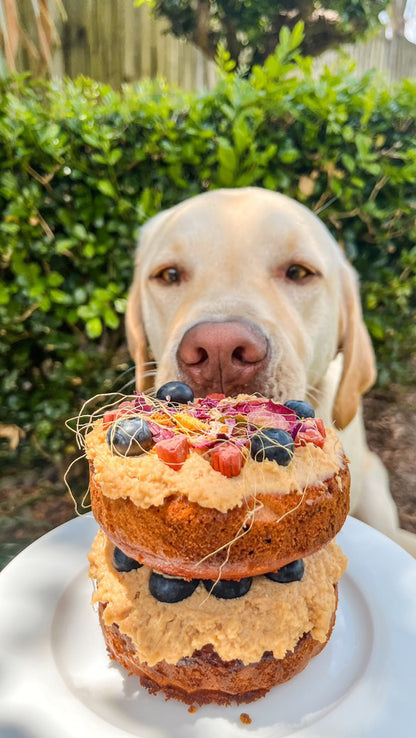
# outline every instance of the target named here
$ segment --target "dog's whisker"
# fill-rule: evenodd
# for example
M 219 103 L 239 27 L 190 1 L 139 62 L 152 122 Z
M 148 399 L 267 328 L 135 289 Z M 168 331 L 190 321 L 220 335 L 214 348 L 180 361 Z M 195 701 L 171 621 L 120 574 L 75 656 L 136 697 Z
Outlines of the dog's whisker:
M 308 382 L 306 385 L 306 389 L 308 393 L 320 395 L 322 394 L 322 390 L 318 385 L 317 387 L 317 382 Z
M 322 399 L 324 393 L 313 385 L 307 385 L 306 389 L 306 393 L 309 399 L 312 400 L 313 404 L 318 405 Z
M 126 389 L 127 390 L 130 388 L 135 386 L 136 382 L 135 378 L 134 378 L 120 387 L 119 391 L 122 393 L 126 393 Z
M 126 376 L 126 375 L 131 373 L 135 371 L 135 366 L 133 365 L 131 365 L 117 376 L 115 382 L 116 383 L 117 382 Z
M 317 400 L 321 399 L 323 394 L 322 390 L 321 390 L 317 388 L 313 385 L 307 385 L 306 390 L 307 394 L 311 397 Z
M 135 377 L 130 380 L 122 385 L 119 390 L 119 392 L 124 392 L 129 395 L 128 389 L 135 388 L 136 383 L 136 379 Z M 156 370 L 149 370 L 142 373 L 142 378 L 147 379 L 150 377 L 156 377 Z M 153 386 L 147 388 L 146 390 L 147 394 L 155 391 L 155 385 L 151 385 Z
M 136 368 L 134 363 L 130 363 L 119 376 L 123 376 L 123 375 L 128 373 L 134 371 L 135 369 Z
M 120 388 L 120 384 L 126 379 L 127 375 L 135 374 L 135 367 L 136 366 L 132 365 L 128 367 L 116 377 L 112 383 L 111 387 L 111 391 L 116 392 L 123 392 L 124 389 L 135 382 L 134 378 L 126 383 L 124 383 Z
M 314 209 L 314 213 L 317 215 L 321 214 L 324 210 L 331 206 L 338 198 L 339 196 L 335 195 L 337 196 L 334 196 L 326 202 L 324 202 L 321 206 L 316 209 Z M 319 202 L 317 205 L 319 206 Z

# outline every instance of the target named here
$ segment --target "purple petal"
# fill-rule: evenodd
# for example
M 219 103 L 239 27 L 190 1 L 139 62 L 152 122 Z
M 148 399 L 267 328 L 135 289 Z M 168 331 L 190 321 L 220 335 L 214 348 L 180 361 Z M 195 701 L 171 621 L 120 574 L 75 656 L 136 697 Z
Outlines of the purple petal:
M 266 405 L 266 409 L 271 412 L 281 415 L 285 416 L 287 420 L 292 421 L 296 420 L 297 417 L 295 412 L 292 409 L 288 408 L 284 405 L 279 403 L 275 403 L 273 400 L 269 400 Z
M 247 419 L 249 423 L 264 427 L 271 427 L 286 430 L 290 429 L 290 423 L 284 415 L 271 412 L 266 409 L 259 408 L 250 411 L 247 415 Z
M 156 444 L 158 441 L 165 440 L 171 438 L 175 435 L 174 431 L 167 427 L 158 425 L 158 424 L 152 421 L 148 420 L 147 422 L 151 433 Z

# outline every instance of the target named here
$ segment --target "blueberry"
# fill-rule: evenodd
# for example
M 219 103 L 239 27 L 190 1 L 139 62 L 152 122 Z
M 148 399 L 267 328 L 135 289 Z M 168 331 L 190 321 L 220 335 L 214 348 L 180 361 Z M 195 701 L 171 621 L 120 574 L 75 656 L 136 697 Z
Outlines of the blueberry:
M 117 572 L 129 572 L 139 568 L 143 565 L 137 561 L 129 557 L 119 548 L 115 546 L 113 554 L 113 565 Z
M 315 418 L 315 410 L 307 401 L 290 400 L 284 404 L 285 406 L 294 411 L 299 418 Z
M 151 448 L 153 444 L 153 439 L 147 421 L 139 417 L 134 417 L 127 419 L 121 419 L 114 422 L 107 432 L 107 442 L 112 451 L 124 456 L 136 456 Z
M 156 397 L 159 400 L 167 401 L 173 404 L 186 404 L 194 400 L 194 393 L 190 386 L 180 381 L 172 381 L 163 385 L 157 390 Z
M 251 439 L 251 456 L 256 461 L 261 462 L 267 459 L 275 462 L 280 465 L 287 466 L 290 462 L 293 456 L 294 448 L 294 444 L 292 436 L 284 430 L 275 428 L 266 428 L 254 435 Z
M 189 581 L 179 578 L 166 577 L 162 574 L 153 571 L 149 580 L 149 589 L 154 598 L 160 602 L 171 603 L 175 603 L 185 599 L 192 595 L 199 582 L 198 579 Z
M 252 582 L 252 578 L 248 577 L 240 580 L 220 580 L 216 583 L 212 580 L 204 580 L 203 583 L 206 589 L 217 598 L 222 599 L 231 599 L 238 598 L 246 594 L 250 589 Z
M 298 559 L 282 567 L 278 570 L 274 572 L 267 573 L 266 576 L 273 581 L 281 583 L 288 583 L 301 580 L 303 576 L 304 572 L 304 563 L 302 559 Z

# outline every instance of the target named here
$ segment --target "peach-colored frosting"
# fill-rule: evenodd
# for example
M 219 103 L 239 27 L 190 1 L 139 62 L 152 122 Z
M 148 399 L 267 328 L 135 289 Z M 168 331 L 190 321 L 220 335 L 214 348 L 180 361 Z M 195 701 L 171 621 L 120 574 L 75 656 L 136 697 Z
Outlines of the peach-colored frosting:
M 129 498 L 138 506 L 143 508 L 162 505 L 167 497 L 174 495 L 182 495 L 204 507 L 218 509 L 221 513 L 241 504 L 245 498 L 260 493 L 271 493 L 286 494 L 292 491 L 302 492 L 306 487 L 323 481 L 336 473 L 343 462 L 343 449 L 334 429 L 327 429 L 324 447 L 320 448 L 311 443 L 296 448 L 291 462 L 285 467 L 268 460 L 259 463 L 248 457 L 239 475 L 229 479 L 213 469 L 209 460 L 199 453 L 192 451 L 179 471 L 172 469 L 153 453 L 144 453 L 138 456 L 124 457 L 112 452 L 106 440 L 106 432 L 100 419 L 85 437 L 86 456 L 94 468 L 95 480 L 104 495 L 110 499 Z
M 162 660 L 173 664 L 209 643 L 223 660 L 241 659 L 246 665 L 260 660 L 265 651 L 272 651 L 275 658 L 279 659 L 294 648 L 303 634 L 310 633 L 315 640 L 325 642 L 336 603 L 334 587 L 346 569 L 348 559 L 334 542 L 304 559 L 305 572 L 301 581 L 284 584 L 273 582 L 264 576 L 254 577 L 251 588 L 243 597 L 230 600 L 222 600 L 208 594 L 201 582 L 190 597 L 180 602 L 172 604 L 158 602 L 150 593 L 148 586 L 151 570 L 144 566 L 127 573 L 118 573 L 112 566 L 113 546 L 101 530 L 94 541 L 90 555 L 90 577 L 97 582 L 92 603 L 106 603 L 103 617 L 106 625 L 117 624 L 121 632 L 131 638 L 140 660 L 151 666 Z

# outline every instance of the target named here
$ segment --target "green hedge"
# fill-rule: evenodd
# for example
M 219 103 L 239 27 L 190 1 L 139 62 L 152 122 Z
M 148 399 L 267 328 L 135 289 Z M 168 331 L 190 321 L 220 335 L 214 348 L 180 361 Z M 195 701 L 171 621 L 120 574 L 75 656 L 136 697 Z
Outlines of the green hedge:
M 119 92 L 85 78 L 57 83 L 39 83 L 22 76 L 1 82 L 0 117 L 0 209 L 1 213 L 0 354 L 1 423 L 21 426 L 31 444 L 56 459 L 72 449 L 73 440 L 64 430 L 64 419 L 76 413 L 85 397 L 113 388 L 123 360 L 118 352 L 124 341 L 123 316 L 139 225 L 160 209 L 210 188 L 256 185 L 285 192 L 318 211 L 361 274 L 365 317 L 376 347 L 381 383 L 409 379 L 415 344 L 416 230 L 415 222 L 416 140 L 414 109 L 416 83 L 405 80 L 391 93 L 377 77 L 354 78 L 351 68 L 336 72 L 326 70 L 316 79 L 311 76 L 310 61 L 294 56 L 295 38 L 284 34 L 276 53 L 247 79 L 228 70 L 224 53 L 222 78 L 213 92 L 188 95 L 159 83 L 145 83 Z

